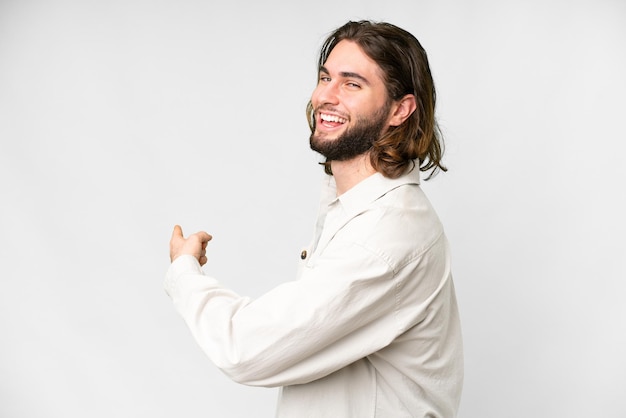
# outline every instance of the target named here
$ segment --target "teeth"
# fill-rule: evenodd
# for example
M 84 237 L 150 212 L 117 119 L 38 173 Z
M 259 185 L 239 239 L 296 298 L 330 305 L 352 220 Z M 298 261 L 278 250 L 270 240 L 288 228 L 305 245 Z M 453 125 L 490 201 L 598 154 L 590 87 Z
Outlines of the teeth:
M 333 115 L 323 114 L 323 112 L 320 116 L 323 121 L 338 123 L 342 123 L 342 124 L 347 122 L 347 120 L 343 118 Z

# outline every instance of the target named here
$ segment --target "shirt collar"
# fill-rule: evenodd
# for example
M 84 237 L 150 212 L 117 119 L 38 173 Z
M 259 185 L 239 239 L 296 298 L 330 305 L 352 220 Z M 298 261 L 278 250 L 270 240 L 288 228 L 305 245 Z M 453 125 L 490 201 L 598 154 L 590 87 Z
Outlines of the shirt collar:
M 361 181 L 339 197 L 336 197 L 336 188 L 334 180 L 330 175 L 326 197 L 329 205 L 339 202 L 349 216 L 354 216 L 363 210 L 370 204 L 392 190 L 406 184 L 420 185 L 420 174 L 419 167 L 416 162 L 414 167 L 404 174 L 395 179 L 388 178 L 378 172 Z

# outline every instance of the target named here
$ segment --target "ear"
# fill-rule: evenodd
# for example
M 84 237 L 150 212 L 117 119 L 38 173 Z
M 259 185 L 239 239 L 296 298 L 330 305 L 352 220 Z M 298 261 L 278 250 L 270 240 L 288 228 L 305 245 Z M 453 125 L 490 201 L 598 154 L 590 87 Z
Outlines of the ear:
M 416 108 L 416 97 L 412 94 L 407 94 L 399 100 L 393 103 L 389 122 L 389 126 L 398 126 L 402 124 L 407 118 L 409 118 Z

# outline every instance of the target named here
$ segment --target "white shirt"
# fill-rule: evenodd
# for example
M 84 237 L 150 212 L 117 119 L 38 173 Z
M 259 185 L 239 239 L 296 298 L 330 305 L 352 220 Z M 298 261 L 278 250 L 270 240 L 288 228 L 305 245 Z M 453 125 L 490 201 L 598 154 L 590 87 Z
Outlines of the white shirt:
M 462 338 L 454 288 L 451 274 L 449 249 L 441 223 L 419 185 L 419 170 L 414 170 L 397 179 L 389 179 L 377 173 L 364 180 L 337 198 L 333 177 L 327 176 L 313 243 L 304 252 L 297 280 L 285 283 L 254 300 L 238 295 L 204 273 L 194 256 L 181 256 L 172 263 L 164 287 L 198 343 L 210 359 L 232 379 L 243 384 L 282 387 L 277 412 L 279 418 L 348 418 L 455 417 L 460 400 L 463 376 Z

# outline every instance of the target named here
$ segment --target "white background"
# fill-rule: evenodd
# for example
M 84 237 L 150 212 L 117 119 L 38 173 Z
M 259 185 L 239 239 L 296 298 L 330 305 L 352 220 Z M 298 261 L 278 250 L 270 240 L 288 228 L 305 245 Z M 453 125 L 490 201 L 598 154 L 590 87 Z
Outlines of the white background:
M 304 109 L 315 83 L 317 51 L 326 34 L 349 19 L 388 20 L 414 33 L 428 51 L 438 91 L 438 114 L 447 144 L 446 162 L 450 170 L 423 185 L 445 224 L 454 254 L 454 271 L 463 324 L 466 358 L 466 377 L 460 418 L 587 417 L 626 417 L 626 386 L 625 223 L 626 3 L 620 0 L 534 1 L 389 1 L 245 2 L 114 0 L 0 0 L 0 416 L 9 418 L 68 417 L 271 417 L 275 408 L 276 389 L 242 387 L 228 380 L 200 352 L 162 289 L 172 226 L 179 222 L 187 233 L 203 228 L 214 235 L 206 270 L 242 294 L 256 297 L 276 284 L 293 279 L 301 245 L 309 241 L 315 215 L 321 171 L 318 157 L 310 151 Z

